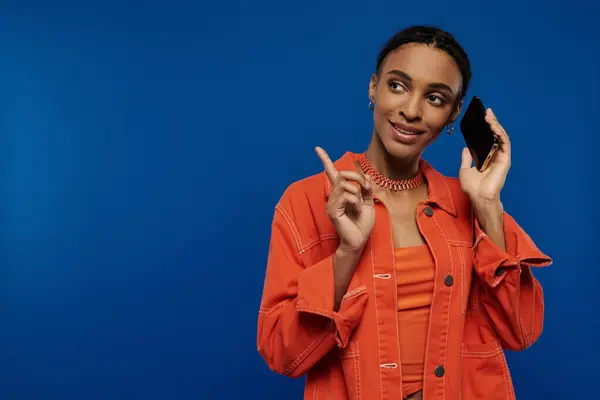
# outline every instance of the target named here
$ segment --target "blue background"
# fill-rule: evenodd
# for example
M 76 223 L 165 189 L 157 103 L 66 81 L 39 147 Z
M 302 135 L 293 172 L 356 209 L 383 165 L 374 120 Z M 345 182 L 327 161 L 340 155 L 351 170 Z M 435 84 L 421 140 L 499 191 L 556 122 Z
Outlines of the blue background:
M 470 95 L 478 94 L 494 110 L 513 142 L 513 167 L 503 194 L 505 207 L 555 261 L 554 267 L 536 272 L 545 289 L 547 311 L 543 336 L 531 350 L 508 355 L 518 399 L 584 398 L 596 392 L 599 321 L 598 204 L 598 115 L 599 103 L 597 5 L 579 1 L 485 2 L 311 1 L 285 5 L 281 2 L 98 2 L 94 4 L 37 1 L 3 2 L 0 6 L 1 161 L 0 228 L 0 399 L 123 399 L 302 398 L 303 382 L 272 374 L 256 351 L 256 319 L 262 288 L 273 207 L 284 189 L 293 181 L 322 170 L 313 146 L 322 145 L 334 159 L 347 150 L 364 151 L 372 132 L 367 90 L 379 46 L 396 30 L 415 23 L 437 23 L 457 36 L 471 56 L 474 74 Z M 428 160 L 442 172 L 455 176 L 460 164 L 461 137 L 444 135 L 425 153 Z

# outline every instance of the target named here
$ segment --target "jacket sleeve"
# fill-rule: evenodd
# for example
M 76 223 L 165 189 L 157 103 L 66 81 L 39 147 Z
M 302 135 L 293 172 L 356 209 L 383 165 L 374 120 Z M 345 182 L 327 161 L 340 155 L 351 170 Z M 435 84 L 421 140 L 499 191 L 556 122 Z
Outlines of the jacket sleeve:
M 302 257 L 305 252 L 294 220 L 280 202 L 275 208 L 262 297 L 258 318 L 257 341 L 258 350 L 271 370 L 292 377 L 300 377 L 314 365 L 334 347 L 345 348 L 352 332 L 360 320 L 367 300 L 366 286 L 357 286 L 345 294 L 338 311 L 334 311 L 334 285 L 333 254 L 312 265 L 304 265 Z
M 477 221 L 475 221 L 475 232 L 476 236 L 474 258 L 474 267 L 481 281 L 483 289 L 479 299 L 496 332 L 499 336 L 504 348 L 517 351 L 525 349 L 534 343 L 540 335 L 543 327 L 544 309 L 544 301 L 542 288 L 538 280 L 533 276 L 532 267 L 542 267 L 551 265 L 552 260 L 538 249 L 532 240 L 516 222 L 512 217 L 504 212 L 504 227 L 506 252 L 494 244 L 482 230 Z

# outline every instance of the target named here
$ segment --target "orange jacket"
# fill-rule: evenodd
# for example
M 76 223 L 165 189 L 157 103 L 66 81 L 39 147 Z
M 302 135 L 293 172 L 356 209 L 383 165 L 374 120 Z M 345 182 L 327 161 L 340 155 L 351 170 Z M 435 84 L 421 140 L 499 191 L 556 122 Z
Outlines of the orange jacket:
M 293 378 L 307 374 L 304 399 L 402 399 L 400 358 L 398 341 L 397 306 L 393 242 L 389 215 L 383 203 L 375 199 L 376 217 L 375 225 L 338 312 L 334 312 L 334 282 L 332 259 L 338 244 L 338 236 L 326 213 L 325 207 L 331 186 L 325 174 L 320 173 L 294 183 L 288 187 L 275 208 L 263 295 L 258 318 L 257 347 L 271 370 Z M 542 330 L 544 309 L 542 288 L 529 267 L 549 266 L 552 260 L 542 253 L 528 236 L 508 214 L 503 215 L 507 252 L 499 249 L 478 226 L 468 200 L 457 179 L 445 177 L 421 159 L 423 171 L 429 185 L 428 199 L 417 207 L 417 223 L 437 263 L 425 359 L 423 388 L 425 400 L 515 399 L 514 392 L 503 349 L 520 350 L 527 348 L 538 338 Z M 357 154 L 348 152 L 335 163 L 338 170 L 353 169 Z

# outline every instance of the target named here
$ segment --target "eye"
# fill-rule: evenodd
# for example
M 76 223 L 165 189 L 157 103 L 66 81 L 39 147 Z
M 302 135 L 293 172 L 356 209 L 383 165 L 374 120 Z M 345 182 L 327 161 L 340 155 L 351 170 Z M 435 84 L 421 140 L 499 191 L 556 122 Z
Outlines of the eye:
M 403 84 L 397 81 L 390 81 L 388 85 L 390 89 L 394 92 L 406 92 L 407 90 Z
M 440 96 L 432 94 L 427 96 L 428 101 L 434 105 L 435 106 L 441 106 L 445 104 L 445 100 Z

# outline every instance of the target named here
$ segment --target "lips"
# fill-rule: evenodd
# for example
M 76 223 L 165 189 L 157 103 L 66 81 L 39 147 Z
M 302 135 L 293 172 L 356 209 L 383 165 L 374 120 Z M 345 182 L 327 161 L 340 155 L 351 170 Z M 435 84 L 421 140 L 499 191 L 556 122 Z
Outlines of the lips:
M 424 131 L 401 123 L 395 123 L 390 121 L 390 123 L 394 129 L 398 132 L 403 135 L 420 135 L 424 133 Z
M 399 143 L 406 145 L 412 145 L 417 144 L 421 140 L 421 136 L 425 131 L 416 128 L 400 123 L 394 123 L 390 121 L 390 130 L 391 136 L 393 140 Z

